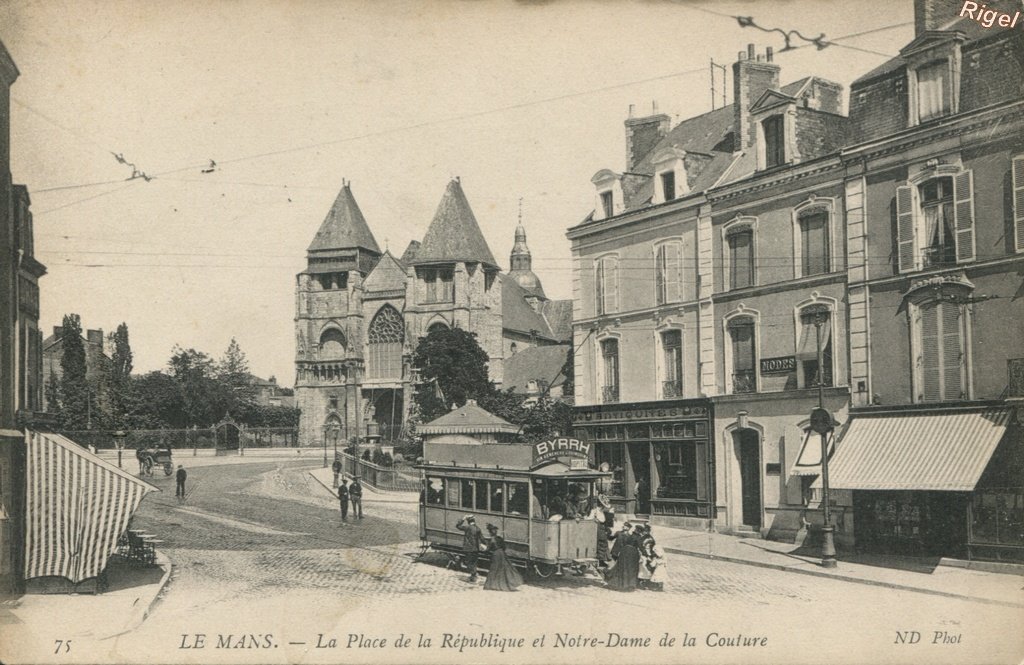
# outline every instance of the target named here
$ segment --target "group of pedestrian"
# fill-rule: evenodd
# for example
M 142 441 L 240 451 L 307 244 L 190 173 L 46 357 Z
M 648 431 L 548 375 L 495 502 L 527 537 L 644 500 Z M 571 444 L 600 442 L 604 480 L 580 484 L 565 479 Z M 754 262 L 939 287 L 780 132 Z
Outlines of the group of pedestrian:
M 608 588 L 620 591 L 632 591 L 638 588 L 659 591 L 664 590 L 664 583 L 667 576 L 666 559 L 662 550 L 654 539 L 650 525 L 646 523 L 633 524 L 627 521 L 618 532 L 612 535 L 614 543 L 610 553 L 613 562 L 605 571 L 605 580 Z
M 474 516 L 470 515 L 459 520 L 456 526 L 463 534 L 463 560 L 469 572 L 468 583 L 475 583 L 478 578 L 477 567 L 480 553 L 490 554 L 490 565 L 484 585 L 484 590 L 515 591 L 523 582 L 522 577 L 507 556 L 506 543 L 495 524 L 486 524 L 488 534 L 487 538 L 476 524 Z
M 350 484 L 343 478 L 336 482 L 338 488 L 337 493 L 341 515 L 342 522 L 347 522 L 350 503 L 354 519 L 363 519 L 363 515 L 361 502 L 362 494 L 362 488 L 358 477 L 354 477 Z

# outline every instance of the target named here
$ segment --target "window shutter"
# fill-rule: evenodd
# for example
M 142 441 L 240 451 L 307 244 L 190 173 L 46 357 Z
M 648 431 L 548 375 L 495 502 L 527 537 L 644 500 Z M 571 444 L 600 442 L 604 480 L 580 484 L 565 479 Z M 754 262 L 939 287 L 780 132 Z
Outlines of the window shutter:
M 964 355 L 962 343 L 961 307 L 955 303 L 942 303 L 941 309 L 942 323 L 942 351 L 943 399 L 948 400 L 957 400 L 962 398 L 964 390 L 963 373 L 963 364 Z
M 595 267 L 595 303 L 597 316 L 605 313 L 605 305 L 604 301 L 605 295 L 605 277 L 604 260 L 598 260 Z
M 666 255 L 667 249 L 666 245 L 659 245 L 656 250 L 656 268 L 655 272 L 656 290 L 656 305 L 662 305 L 667 301 L 666 280 Z
M 679 302 L 681 299 L 681 277 L 682 249 L 680 243 L 675 242 L 664 246 L 665 256 L 665 286 L 666 302 Z
M 609 256 L 605 272 L 606 312 L 618 312 L 618 280 L 617 259 Z
M 1015 251 L 1020 252 L 1024 251 L 1024 155 L 1014 157 L 1012 164 L 1013 175 L 1012 176 L 1014 219 Z
M 957 174 L 954 178 L 954 209 L 956 244 L 956 258 L 958 264 L 975 260 L 974 214 L 973 201 L 973 172 L 968 170 Z
M 899 273 L 908 272 L 916 269 L 915 254 L 916 254 L 915 241 L 914 208 L 914 188 L 910 186 L 899 186 L 897 190 L 897 248 Z
M 939 312 L 940 306 L 936 303 L 932 303 L 921 308 L 921 336 L 922 360 L 921 373 L 922 385 L 921 392 L 924 401 L 929 402 L 939 401 L 942 395 L 941 384 L 941 356 L 939 342 Z

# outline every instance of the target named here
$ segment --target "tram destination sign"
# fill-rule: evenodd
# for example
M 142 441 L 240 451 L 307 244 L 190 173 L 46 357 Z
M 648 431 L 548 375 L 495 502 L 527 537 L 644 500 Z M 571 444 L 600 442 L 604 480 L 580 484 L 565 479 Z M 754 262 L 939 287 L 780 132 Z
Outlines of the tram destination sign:
M 764 358 L 760 359 L 760 374 L 782 374 L 791 372 L 796 370 L 796 360 L 795 356 L 782 356 L 784 357 Z
M 565 457 L 575 458 L 571 461 L 581 460 L 585 464 L 590 459 L 591 451 L 591 444 L 575 438 L 560 437 L 536 443 L 533 448 L 533 467 L 545 462 Z M 572 468 L 578 468 L 574 464 Z

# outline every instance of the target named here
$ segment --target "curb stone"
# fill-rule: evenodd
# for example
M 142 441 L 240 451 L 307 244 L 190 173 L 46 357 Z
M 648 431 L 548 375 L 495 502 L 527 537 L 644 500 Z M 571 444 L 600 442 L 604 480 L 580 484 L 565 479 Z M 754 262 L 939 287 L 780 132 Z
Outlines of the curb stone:
M 173 563 L 162 551 L 156 550 L 156 558 L 159 563 L 164 566 L 165 571 L 157 586 L 156 591 L 144 606 L 135 607 L 121 630 L 99 638 L 103 640 L 114 638 L 132 631 L 142 624 L 148 617 L 153 607 L 168 583 L 173 570 Z

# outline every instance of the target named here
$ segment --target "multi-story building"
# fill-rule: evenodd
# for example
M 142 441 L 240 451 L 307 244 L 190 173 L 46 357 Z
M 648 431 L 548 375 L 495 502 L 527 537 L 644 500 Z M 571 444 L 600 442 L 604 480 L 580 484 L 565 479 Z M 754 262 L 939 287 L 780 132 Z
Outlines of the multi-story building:
M 855 525 L 850 533 L 859 548 L 887 552 L 963 555 L 1024 559 L 1024 446 L 1020 424 L 1024 397 L 1024 59 L 1024 34 L 1018 29 L 987 28 L 959 14 L 960 2 L 917 2 L 916 37 L 892 59 L 851 84 L 851 143 L 842 151 L 847 225 L 852 420 L 838 444 L 831 466 L 832 485 L 852 490 Z
M 413 241 L 400 258 L 380 249 L 346 182 L 307 251 L 308 268 L 296 277 L 296 406 L 301 409 L 299 441 L 309 443 L 334 438 L 343 443 L 353 437 L 377 433 L 386 441 L 399 437 L 408 416 L 414 383 L 410 360 L 418 339 L 435 326 L 458 327 L 474 333 L 490 360 L 489 377 L 501 385 L 504 358 L 534 347 L 567 343 L 570 336 L 570 300 L 549 300 L 531 267 L 525 232 L 520 224 L 511 258 L 513 271 L 503 275 L 482 233 L 458 179 L 450 181 L 422 242 Z
M 18 429 L 36 419 L 37 413 L 45 410 L 42 402 L 41 341 L 39 330 L 39 279 L 47 270 L 34 256 L 33 228 L 28 191 L 23 185 L 12 184 L 10 165 L 10 88 L 20 74 L 4 45 L 0 42 L 0 257 L 0 398 L 0 595 L 17 591 L 22 587 L 24 499 L 24 434 Z

